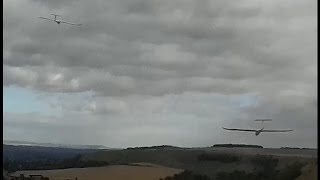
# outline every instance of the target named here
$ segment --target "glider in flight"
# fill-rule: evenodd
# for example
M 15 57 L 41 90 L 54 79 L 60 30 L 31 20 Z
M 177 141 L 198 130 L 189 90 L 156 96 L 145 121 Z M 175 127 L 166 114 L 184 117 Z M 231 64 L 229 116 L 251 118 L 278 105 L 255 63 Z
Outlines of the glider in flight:
M 54 16 L 54 19 L 51 19 L 43 17 L 38 17 L 45 20 L 49 20 L 50 21 L 55 22 L 59 25 L 61 23 L 72 25 L 74 25 L 79 26 L 83 24 L 78 24 L 64 21 L 60 20 L 57 19 L 58 16 L 61 17 L 61 15 L 54 14 L 50 14 Z
M 255 134 L 257 137 L 260 133 L 265 132 L 289 132 L 294 130 L 288 129 L 276 130 L 272 130 L 264 129 L 264 127 L 263 127 L 260 129 L 246 129 L 232 128 L 228 128 L 222 127 L 223 129 L 231 131 L 238 131 L 251 132 L 255 132 Z M 261 121 L 263 123 L 265 121 L 272 121 L 272 119 L 257 119 L 254 121 Z

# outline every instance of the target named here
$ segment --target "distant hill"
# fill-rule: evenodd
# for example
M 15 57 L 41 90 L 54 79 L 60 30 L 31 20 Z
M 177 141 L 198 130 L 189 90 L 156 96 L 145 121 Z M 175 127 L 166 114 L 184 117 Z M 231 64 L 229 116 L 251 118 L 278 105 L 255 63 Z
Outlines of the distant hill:
M 3 140 L 3 144 L 7 145 L 22 146 L 29 146 L 46 147 L 55 147 L 64 148 L 81 149 L 113 149 L 100 145 L 73 145 L 63 144 L 45 143 L 39 143 L 23 141 L 17 141 Z

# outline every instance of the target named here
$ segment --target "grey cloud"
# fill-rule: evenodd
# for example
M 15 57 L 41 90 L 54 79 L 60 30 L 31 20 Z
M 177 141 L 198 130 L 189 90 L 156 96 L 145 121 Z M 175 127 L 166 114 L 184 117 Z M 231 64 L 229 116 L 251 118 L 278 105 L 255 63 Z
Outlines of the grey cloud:
M 49 9 L 58 9 L 62 8 L 66 6 L 70 6 L 70 4 L 79 2 L 80 1 L 74 0 L 70 0 L 72 1 L 68 0 L 69 1 L 62 0 L 57 0 L 53 1 L 47 0 L 33 0 L 30 2 L 34 2 L 40 5 L 48 8 Z

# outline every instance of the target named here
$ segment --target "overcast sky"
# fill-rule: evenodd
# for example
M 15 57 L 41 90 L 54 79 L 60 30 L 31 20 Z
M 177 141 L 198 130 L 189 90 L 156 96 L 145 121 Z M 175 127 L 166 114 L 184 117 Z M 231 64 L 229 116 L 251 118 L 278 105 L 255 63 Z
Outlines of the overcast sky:
M 317 0 L 237 0 L 219 1 L 203 0 L 199 1 L 183 0 L 54 0 L 4 0 L 3 54 L 4 96 L 4 139 L 43 142 L 77 144 L 99 144 L 111 147 L 145 146 L 166 144 L 186 147 L 209 146 L 218 143 L 235 143 L 258 144 L 267 147 L 295 146 L 300 147 L 317 147 Z M 260 128 L 261 124 L 252 121 L 257 118 L 272 118 L 273 122 L 264 123 L 266 129 L 294 129 L 289 133 L 267 133 L 256 136 L 252 133 L 223 131 L 222 126 L 232 128 Z M 59 25 L 36 17 L 40 16 L 50 18 L 51 13 L 60 14 L 65 21 L 84 24 L 80 26 Z

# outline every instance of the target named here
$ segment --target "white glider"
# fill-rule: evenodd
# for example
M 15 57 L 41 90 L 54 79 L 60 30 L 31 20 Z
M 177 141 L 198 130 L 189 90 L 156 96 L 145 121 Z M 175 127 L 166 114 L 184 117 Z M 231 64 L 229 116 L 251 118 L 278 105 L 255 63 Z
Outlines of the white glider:
M 263 127 L 260 129 L 248 129 L 232 128 L 228 128 L 222 127 L 223 129 L 231 131 L 238 131 L 251 132 L 255 132 L 256 137 L 257 136 L 262 132 L 287 132 L 294 131 L 290 129 L 286 129 L 272 130 L 263 129 L 265 128 Z M 263 123 L 265 121 L 273 121 L 270 119 L 257 119 L 254 121 L 261 121 Z
M 54 19 L 51 19 L 43 17 L 38 17 L 45 20 L 49 20 L 50 21 L 55 22 L 59 25 L 61 23 L 72 25 L 74 25 L 79 26 L 83 24 L 78 24 L 64 21 L 60 20 L 57 19 L 58 15 L 60 17 L 62 16 L 55 14 L 50 14 L 54 16 Z

